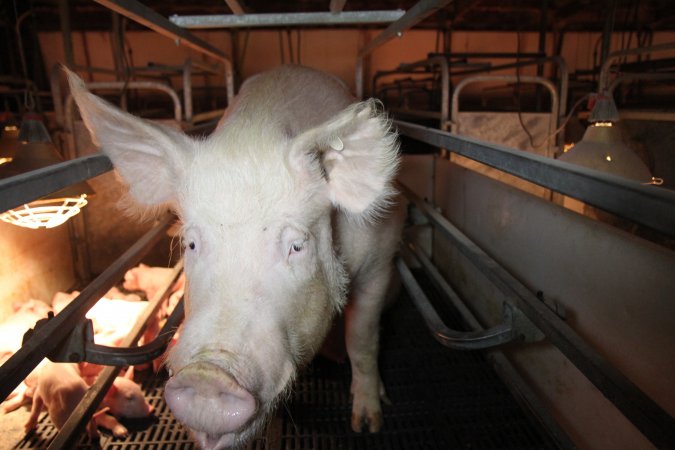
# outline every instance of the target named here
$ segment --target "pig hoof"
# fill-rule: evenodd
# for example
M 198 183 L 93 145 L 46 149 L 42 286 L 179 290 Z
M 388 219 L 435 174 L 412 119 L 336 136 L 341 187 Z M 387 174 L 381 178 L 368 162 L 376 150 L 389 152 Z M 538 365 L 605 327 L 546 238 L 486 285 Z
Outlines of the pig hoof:
M 366 411 L 364 415 L 353 413 L 351 426 L 353 431 L 359 433 L 363 430 L 363 426 L 367 424 L 367 428 L 370 433 L 375 433 L 380 431 L 382 427 L 383 422 L 382 415 L 381 411 L 377 411 L 369 412 Z
M 117 438 L 124 438 L 128 437 L 129 433 L 127 429 L 122 425 L 120 424 L 121 425 L 116 425 L 112 430 L 113 435 Z

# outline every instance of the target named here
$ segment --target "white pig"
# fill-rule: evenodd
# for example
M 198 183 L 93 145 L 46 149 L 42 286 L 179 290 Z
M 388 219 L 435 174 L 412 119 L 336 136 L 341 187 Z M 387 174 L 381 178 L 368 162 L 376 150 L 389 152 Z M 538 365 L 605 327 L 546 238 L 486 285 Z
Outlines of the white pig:
M 331 75 L 299 66 L 285 66 L 249 79 L 210 138 L 197 140 L 175 130 L 135 118 L 89 93 L 76 75 L 69 74 L 70 87 L 88 130 L 129 186 L 129 194 L 139 205 L 154 208 L 170 205 L 182 220 L 186 279 L 186 317 L 180 338 L 168 357 L 170 376 L 164 395 L 175 417 L 187 426 L 203 449 L 218 449 L 242 446 L 255 435 L 293 380 L 298 367 L 309 361 L 319 348 L 333 317 L 350 299 L 345 314 L 347 348 L 353 371 L 352 429 L 378 431 L 382 423 L 380 399 L 384 392 L 377 365 L 379 319 L 393 271 L 392 263 L 403 221 L 392 184 L 399 160 L 396 136 L 374 100 L 356 103 L 342 82 Z

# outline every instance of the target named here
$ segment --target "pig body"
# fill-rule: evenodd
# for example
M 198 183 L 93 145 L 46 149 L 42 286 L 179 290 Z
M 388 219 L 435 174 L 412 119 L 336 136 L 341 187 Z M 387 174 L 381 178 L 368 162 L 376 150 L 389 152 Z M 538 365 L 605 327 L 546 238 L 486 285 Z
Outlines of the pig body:
M 46 408 L 50 418 L 59 431 L 83 398 L 89 387 L 79 372 L 76 364 L 62 363 L 54 363 L 47 360 L 40 368 L 37 375 L 37 385 L 33 394 L 33 401 L 30 415 L 25 427 L 27 432 L 35 428 L 42 410 Z M 153 407 L 148 404 L 139 386 L 127 377 L 116 377 L 113 384 L 104 397 L 100 405 L 104 410 L 94 415 L 87 425 L 87 433 L 93 438 L 98 436 L 97 426 L 102 426 L 111 430 L 115 437 L 124 437 L 128 436 L 128 430 L 113 417 L 139 418 L 146 417 L 152 413 Z M 114 416 L 107 415 L 108 411 Z
M 34 327 L 36 322 L 41 319 L 46 318 L 51 308 L 45 303 L 38 300 L 31 299 L 24 302 L 18 302 L 13 304 L 14 313 L 5 319 L 0 325 L 0 365 L 21 348 L 23 339 L 25 332 Z
M 318 350 L 335 314 L 345 308 L 347 350 L 353 370 L 352 429 L 378 431 L 382 422 L 380 400 L 384 393 L 377 366 L 379 318 L 392 277 L 394 256 L 403 221 L 403 208 L 397 204 L 391 183 L 398 165 L 397 139 L 374 101 L 356 103 L 341 81 L 330 75 L 298 66 L 285 66 L 249 79 L 209 139 L 195 141 L 182 133 L 134 118 L 88 93 L 74 75 L 70 76 L 71 89 L 88 129 L 129 185 L 129 195 L 144 206 L 170 205 L 181 218 L 186 279 L 186 317 L 180 337 L 167 359 L 171 377 L 166 386 L 165 397 L 175 416 L 189 428 L 203 449 L 240 447 L 253 437 L 292 382 L 298 368 L 308 362 Z

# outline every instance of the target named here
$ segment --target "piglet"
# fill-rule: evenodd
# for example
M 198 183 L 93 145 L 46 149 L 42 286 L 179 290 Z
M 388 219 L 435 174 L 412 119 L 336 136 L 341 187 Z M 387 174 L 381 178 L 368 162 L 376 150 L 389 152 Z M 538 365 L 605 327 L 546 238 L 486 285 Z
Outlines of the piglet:
M 160 267 L 153 267 L 142 264 L 140 265 L 126 272 L 123 286 L 125 289 L 133 291 L 139 290 L 145 292 L 148 299 L 152 299 L 172 275 L 173 269 Z M 181 276 L 172 287 L 172 291 L 183 288 L 185 278 Z
M 38 300 L 31 299 L 24 302 L 16 302 L 12 304 L 14 312 L 5 320 L 0 325 L 0 364 L 4 363 L 8 358 L 21 348 L 23 336 L 26 331 L 34 326 L 37 321 L 45 317 L 51 309 L 46 303 Z
M 82 399 L 89 387 L 78 371 L 77 365 L 48 362 L 39 370 L 37 385 L 33 398 L 33 402 L 30 416 L 25 426 L 26 432 L 35 429 L 42 409 L 46 407 L 49 415 L 55 426 L 60 430 Z M 86 428 L 88 435 L 92 438 L 98 437 L 97 427 L 102 426 L 110 430 L 115 437 L 128 437 L 128 430 L 114 417 L 140 418 L 149 416 L 153 411 L 153 407 L 148 404 L 139 386 L 130 379 L 134 375 L 130 369 L 125 377 L 117 377 L 101 403 L 101 410 L 95 414 L 88 423 Z

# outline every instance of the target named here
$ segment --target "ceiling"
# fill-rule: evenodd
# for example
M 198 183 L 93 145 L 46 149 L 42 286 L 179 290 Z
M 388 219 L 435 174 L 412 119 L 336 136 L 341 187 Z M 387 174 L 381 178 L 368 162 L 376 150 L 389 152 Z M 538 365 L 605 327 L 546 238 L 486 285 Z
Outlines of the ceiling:
M 601 31 L 605 25 L 610 11 L 614 8 L 614 31 L 652 31 L 675 30 L 675 1 L 671 0 L 455 0 L 416 26 L 420 27 L 459 30 L 492 31 L 503 30 L 538 31 L 542 29 L 562 32 L 571 31 Z M 328 12 L 331 0 L 298 0 L 294 1 L 270 0 L 141 0 L 142 3 L 166 17 L 176 14 L 187 15 L 231 14 L 239 8 L 248 13 Z M 59 0 L 13 0 L 1 2 L 0 12 L 4 18 L 13 18 L 32 8 L 36 13 L 36 24 L 39 30 L 55 30 L 59 28 L 58 11 Z M 110 11 L 91 0 L 70 0 L 73 28 L 77 30 L 86 29 L 110 29 Z M 408 10 L 419 2 L 413 0 L 343 0 L 343 11 Z M 129 24 L 133 28 L 139 25 Z

